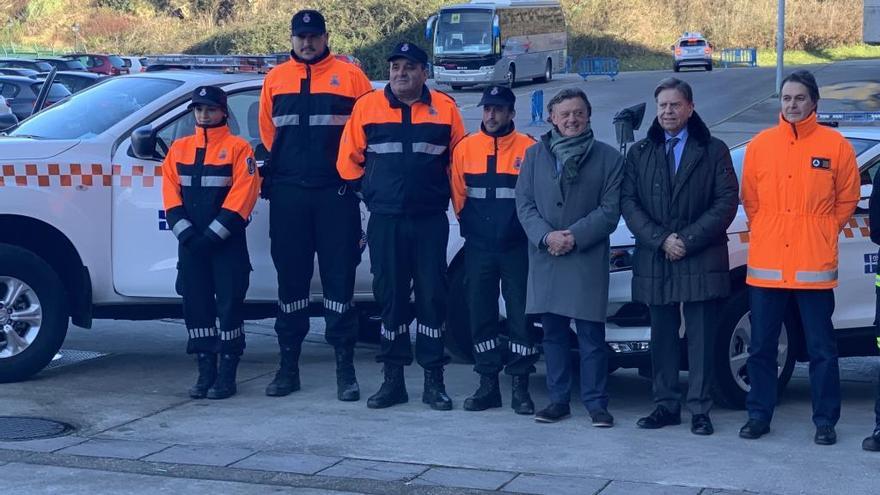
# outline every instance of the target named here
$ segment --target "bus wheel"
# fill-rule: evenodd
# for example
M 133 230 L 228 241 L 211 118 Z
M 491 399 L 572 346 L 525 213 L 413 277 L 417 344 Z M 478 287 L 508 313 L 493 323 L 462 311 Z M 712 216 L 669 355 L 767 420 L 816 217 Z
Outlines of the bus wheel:
M 506 77 L 506 83 L 507 87 L 513 89 L 515 85 L 516 81 L 516 70 L 514 65 L 510 65 Z
M 535 82 L 544 83 L 548 82 L 552 80 L 552 60 L 548 59 L 546 62 L 544 75 L 535 79 Z

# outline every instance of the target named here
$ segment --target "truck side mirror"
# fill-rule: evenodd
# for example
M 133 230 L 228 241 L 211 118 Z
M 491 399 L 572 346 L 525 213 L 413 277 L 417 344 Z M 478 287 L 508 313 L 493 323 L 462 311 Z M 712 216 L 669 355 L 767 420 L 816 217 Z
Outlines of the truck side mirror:
M 153 159 L 157 158 L 156 149 L 156 137 L 151 125 L 145 125 L 134 130 L 131 137 L 132 149 L 133 154 L 136 158 L 143 159 Z
M 434 25 L 438 18 L 438 15 L 433 15 L 428 18 L 426 25 L 425 34 L 425 39 L 430 41 L 433 37 L 433 31 Z

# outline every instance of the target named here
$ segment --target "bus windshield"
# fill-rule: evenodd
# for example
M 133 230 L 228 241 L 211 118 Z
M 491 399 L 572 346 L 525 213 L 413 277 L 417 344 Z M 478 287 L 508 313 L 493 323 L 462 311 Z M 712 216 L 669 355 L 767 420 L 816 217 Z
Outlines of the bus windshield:
M 486 10 L 463 10 L 459 11 L 442 11 L 437 22 L 434 50 L 435 55 L 466 54 L 487 54 L 492 52 L 492 11 Z

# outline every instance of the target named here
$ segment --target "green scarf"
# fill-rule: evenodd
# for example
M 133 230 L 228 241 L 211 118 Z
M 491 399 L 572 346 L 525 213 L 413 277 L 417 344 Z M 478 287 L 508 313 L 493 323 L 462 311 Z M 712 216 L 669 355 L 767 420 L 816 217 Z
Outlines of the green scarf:
M 545 134 L 543 138 L 556 158 L 562 163 L 562 177 L 566 183 L 573 183 L 577 178 L 586 158 L 589 154 L 594 142 L 594 135 L 592 130 L 588 123 L 585 132 L 577 136 L 567 137 L 562 136 L 555 127 Z

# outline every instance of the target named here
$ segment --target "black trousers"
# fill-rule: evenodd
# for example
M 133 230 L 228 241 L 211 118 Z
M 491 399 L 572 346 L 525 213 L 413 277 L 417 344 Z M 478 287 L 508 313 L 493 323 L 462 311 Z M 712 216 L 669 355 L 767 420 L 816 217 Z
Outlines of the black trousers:
M 505 370 L 507 375 L 524 375 L 533 373 L 540 353 L 535 345 L 538 331 L 528 323 L 525 312 L 528 271 L 528 247 L 526 242 L 504 251 L 494 251 L 483 248 L 473 242 L 465 241 L 465 268 L 467 284 L 467 297 L 476 363 L 474 369 L 479 374 L 498 374 L 502 369 L 502 350 L 499 346 L 499 313 L 498 309 L 499 287 L 505 301 L 511 356 Z
M 244 234 L 222 242 L 209 253 L 193 252 L 180 245 L 178 249 L 178 276 L 177 291 L 182 295 L 184 318 L 188 333 L 187 353 L 217 353 L 241 355 L 245 348 L 245 338 L 243 328 L 243 305 L 248 287 L 251 268 Z M 217 322 L 218 316 L 220 325 L 218 333 Z
M 358 318 L 352 304 L 356 268 L 360 261 L 361 223 L 358 198 L 345 186 L 315 189 L 273 183 L 270 202 L 270 226 L 271 254 L 277 272 L 279 292 L 279 307 L 275 328 L 280 346 L 300 347 L 309 330 L 309 304 L 310 286 L 314 271 L 315 257 L 317 253 L 322 290 L 327 342 L 335 346 L 354 346 L 358 335 Z
M 381 308 L 383 322 L 381 348 L 377 361 L 394 365 L 410 365 L 413 359 L 409 329 L 414 315 L 416 320 L 416 360 L 423 367 L 428 369 L 443 366 L 448 361 L 444 353 L 443 328 L 446 309 L 447 277 L 446 250 L 449 232 L 449 225 L 445 212 L 423 216 L 404 216 L 371 214 L 367 232 L 375 297 Z M 410 295 L 415 292 L 415 315 L 411 314 Z
M 689 371 L 688 378 L 687 404 L 692 414 L 708 414 L 712 407 L 711 388 L 714 372 L 714 323 L 717 318 L 719 304 L 716 300 L 650 306 L 651 326 L 651 354 L 653 373 L 653 394 L 655 403 L 672 412 L 679 412 L 681 407 L 681 394 L 678 387 L 680 364 L 679 330 L 681 326 L 681 315 L 683 310 L 687 338 Z

